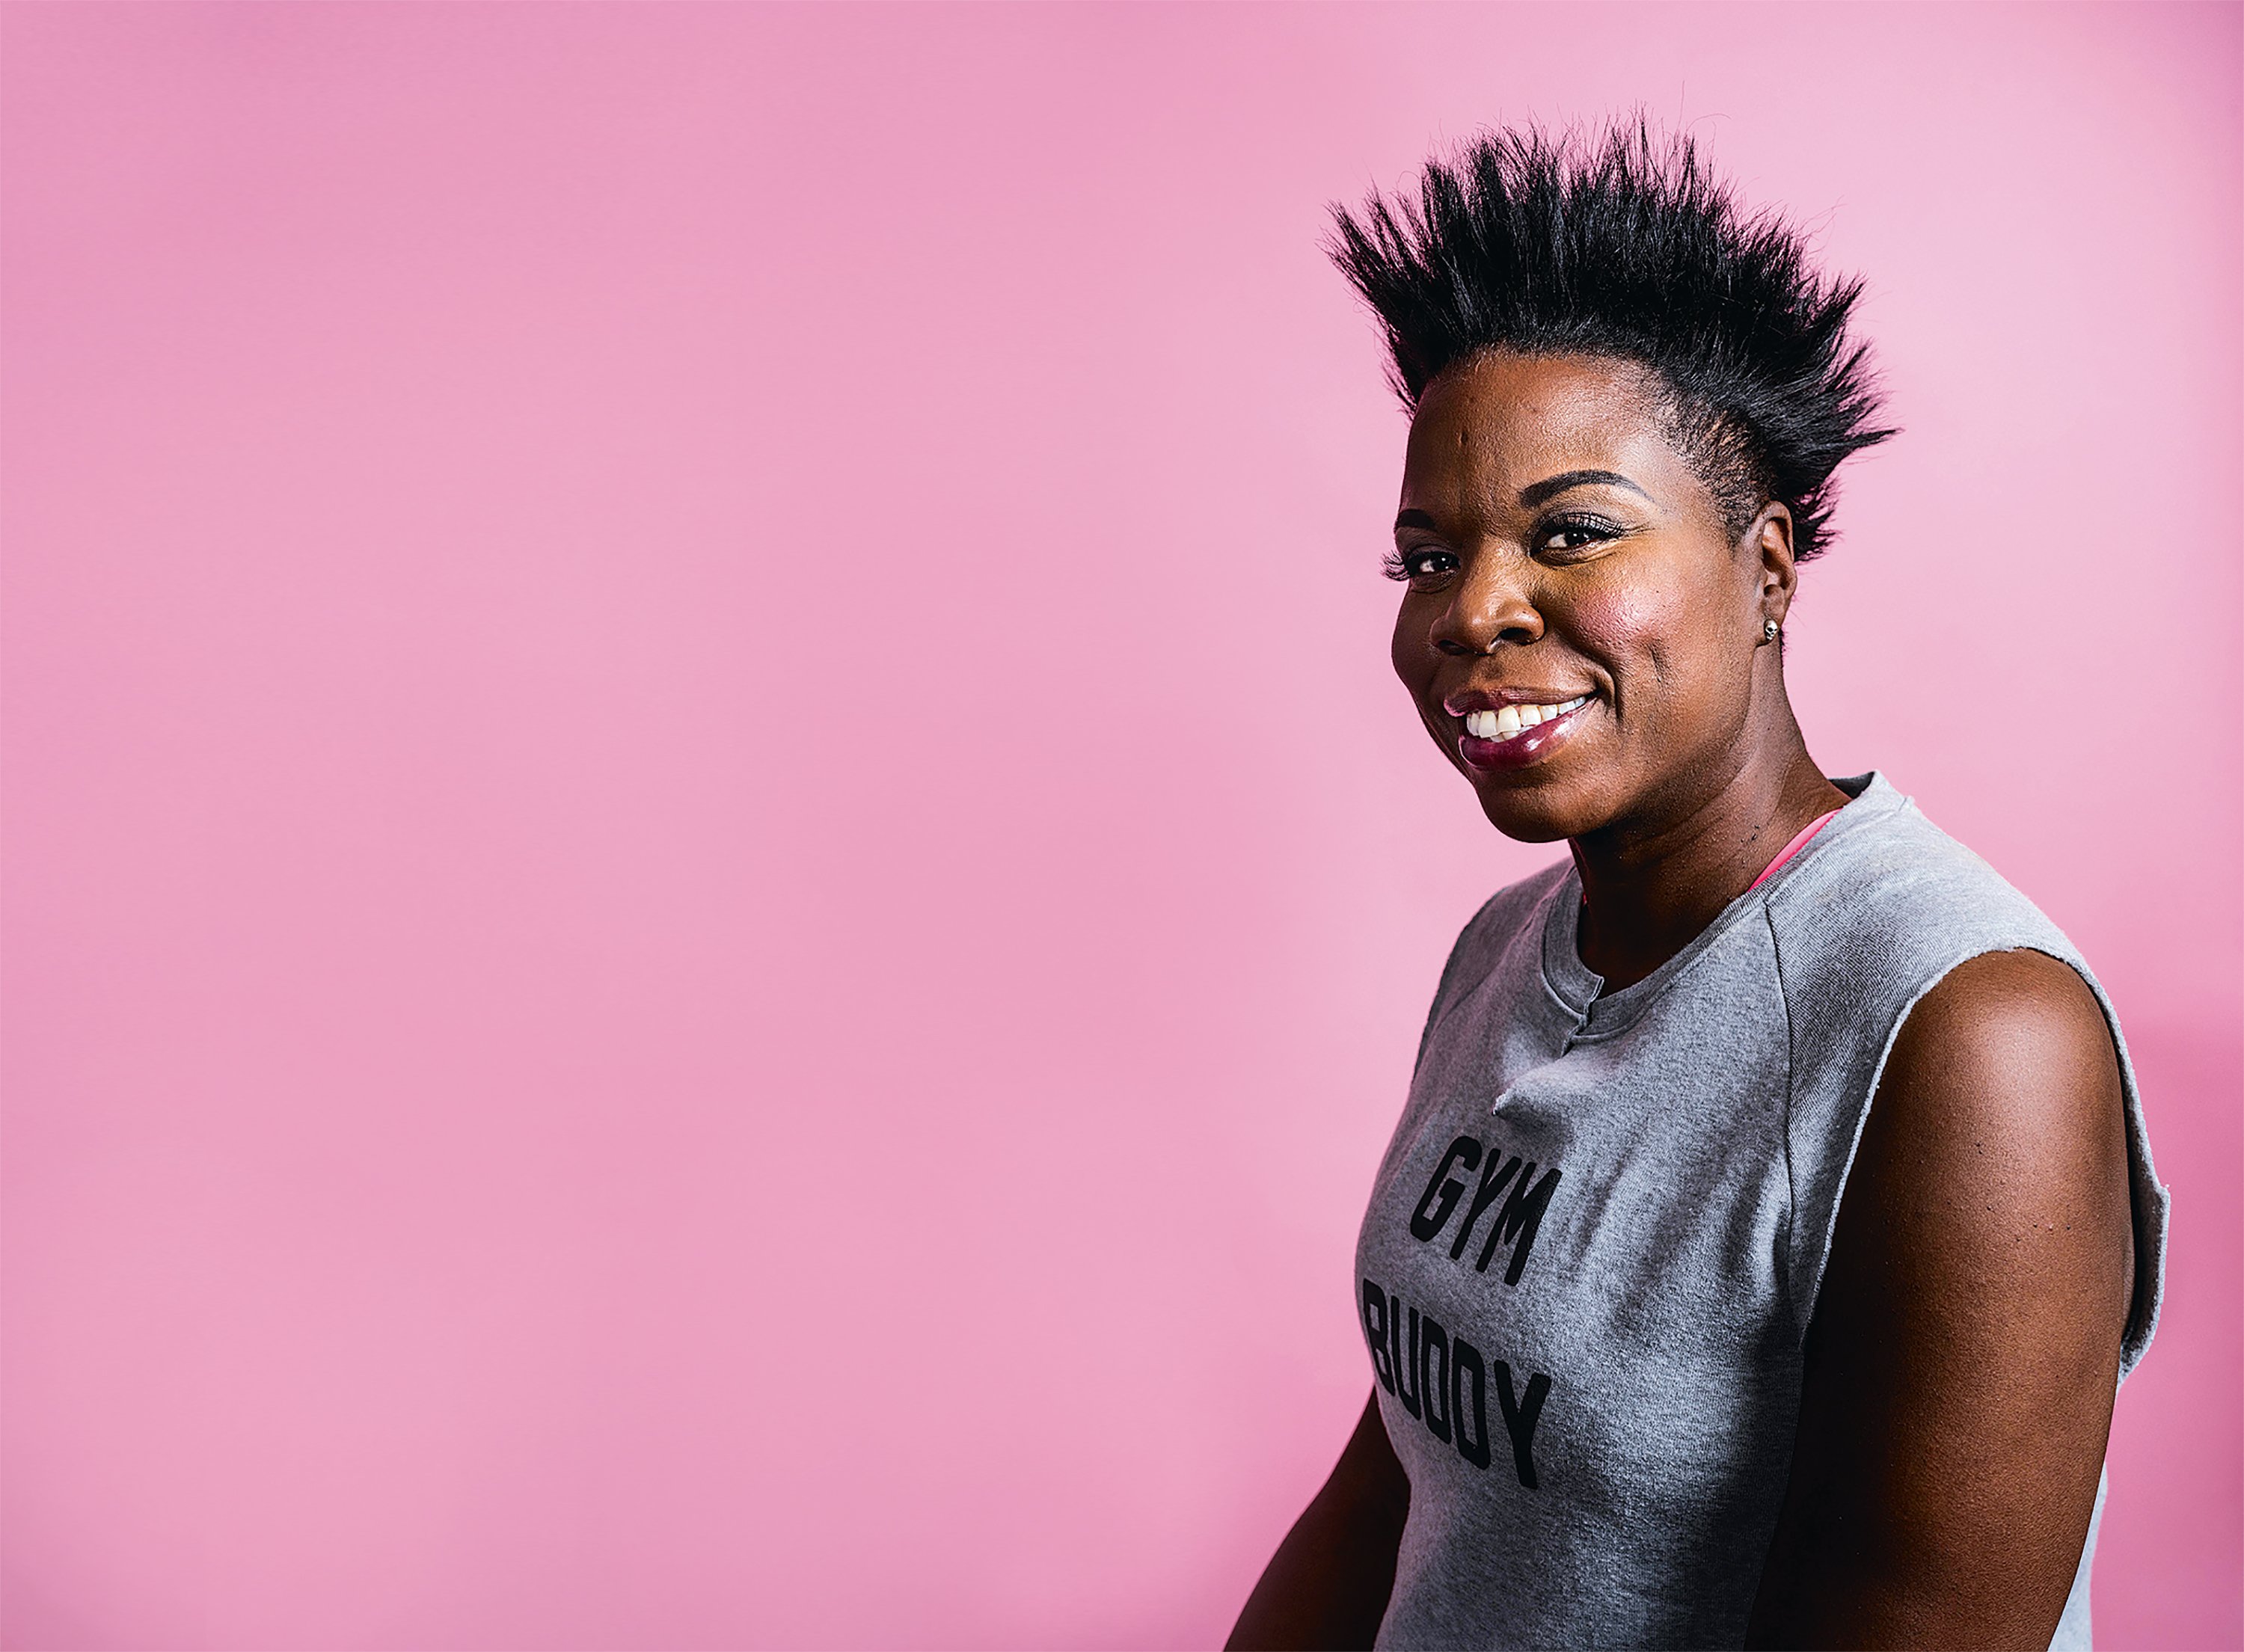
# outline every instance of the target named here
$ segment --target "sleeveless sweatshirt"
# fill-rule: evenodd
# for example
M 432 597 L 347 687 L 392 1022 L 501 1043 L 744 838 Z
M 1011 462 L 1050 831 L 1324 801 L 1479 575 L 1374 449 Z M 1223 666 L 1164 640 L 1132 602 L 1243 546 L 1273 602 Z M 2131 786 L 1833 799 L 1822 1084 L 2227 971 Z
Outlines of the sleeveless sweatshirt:
M 1888 1052 L 1909 1008 L 1954 966 L 1989 951 L 2032 947 L 2072 965 L 2093 991 L 2114 1041 L 2125 1094 L 2137 1278 L 2119 1363 L 2123 1379 L 2149 1344 L 2162 1285 L 2167 1195 L 2154 1176 L 2132 1070 L 2111 1001 L 2059 929 L 1992 870 L 1876 773 L 1835 782 L 1852 799 L 1775 875 L 1734 901 L 1678 954 L 1642 981 L 1608 994 L 1576 952 L 1580 883 L 1570 860 L 1502 890 L 1464 927 L 1429 1015 L 1406 1108 L 1381 1165 L 1357 1247 L 1356 1304 L 1388 1433 L 1411 1486 L 1393 1592 L 1376 1642 L 1382 1648 L 1740 1646 L 1786 1488 L 1799 1406 L 1803 1339 L 1816 1301 L 1843 1184 Z M 2088 1580 L 2104 1487 L 2052 1647 L 2089 1647 Z

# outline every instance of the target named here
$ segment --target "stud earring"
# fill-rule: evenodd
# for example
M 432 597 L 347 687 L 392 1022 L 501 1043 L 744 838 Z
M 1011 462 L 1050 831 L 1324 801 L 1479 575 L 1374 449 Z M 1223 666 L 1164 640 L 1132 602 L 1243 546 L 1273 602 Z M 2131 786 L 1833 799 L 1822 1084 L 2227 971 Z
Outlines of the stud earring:
M 1774 642 L 1779 635 L 1781 628 L 1778 622 L 1773 618 L 1765 618 L 1762 630 L 1764 642 Z

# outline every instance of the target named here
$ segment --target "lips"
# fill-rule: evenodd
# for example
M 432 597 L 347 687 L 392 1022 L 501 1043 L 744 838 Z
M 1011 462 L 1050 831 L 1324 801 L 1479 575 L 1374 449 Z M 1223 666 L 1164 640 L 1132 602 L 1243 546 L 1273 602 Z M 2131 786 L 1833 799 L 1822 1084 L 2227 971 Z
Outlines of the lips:
M 1584 694 L 1557 703 L 1507 704 L 1497 709 L 1468 711 L 1463 717 L 1467 732 L 1481 739 L 1499 743 L 1516 738 L 1545 722 L 1551 721 L 1580 708 L 1590 698 Z
M 1513 769 L 1532 764 L 1551 754 L 1570 738 L 1595 696 L 1586 694 L 1528 697 L 1513 691 L 1496 695 L 1472 693 L 1452 698 L 1443 707 L 1465 724 L 1458 743 L 1459 756 L 1469 766 L 1482 770 Z

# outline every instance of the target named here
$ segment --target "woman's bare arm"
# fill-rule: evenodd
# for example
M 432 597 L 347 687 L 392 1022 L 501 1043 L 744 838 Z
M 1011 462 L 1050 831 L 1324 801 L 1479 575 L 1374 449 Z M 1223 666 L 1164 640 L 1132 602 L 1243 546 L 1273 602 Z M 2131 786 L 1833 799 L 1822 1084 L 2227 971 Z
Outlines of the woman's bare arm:
M 1385 1432 L 1374 1392 L 1333 1473 L 1281 1543 L 1246 1604 L 1227 1645 L 1227 1652 L 1269 1652 L 1370 1647 L 1389 1602 L 1409 1500 L 1409 1484 Z
M 1747 1645 L 1766 1647 L 2046 1647 L 2058 1621 L 2081 1553 L 2108 1434 L 2134 1264 L 2122 1094 L 2113 1046 L 2094 998 L 2071 968 L 2038 952 L 2018 951 L 1977 957 L 1950 973 L 1909 1015 L 1882 1078 L 1838 1213 L 1828 1266 L 1809 1334 L 1797 1444 L 1788 1494 L 1754 1607 Z

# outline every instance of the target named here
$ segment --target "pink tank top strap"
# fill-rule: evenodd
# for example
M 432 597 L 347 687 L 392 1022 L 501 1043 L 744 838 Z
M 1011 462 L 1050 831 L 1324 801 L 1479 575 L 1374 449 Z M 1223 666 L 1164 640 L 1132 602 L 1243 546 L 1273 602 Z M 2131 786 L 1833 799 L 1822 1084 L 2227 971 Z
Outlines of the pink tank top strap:
M 1779 872 L 1806 846 L 1813 838 L 1840 811 L 1834 809 L 1824 813 L 1809 823 L 1785 846 L 1749 887 L 1747 893 L 1761 887 Z

